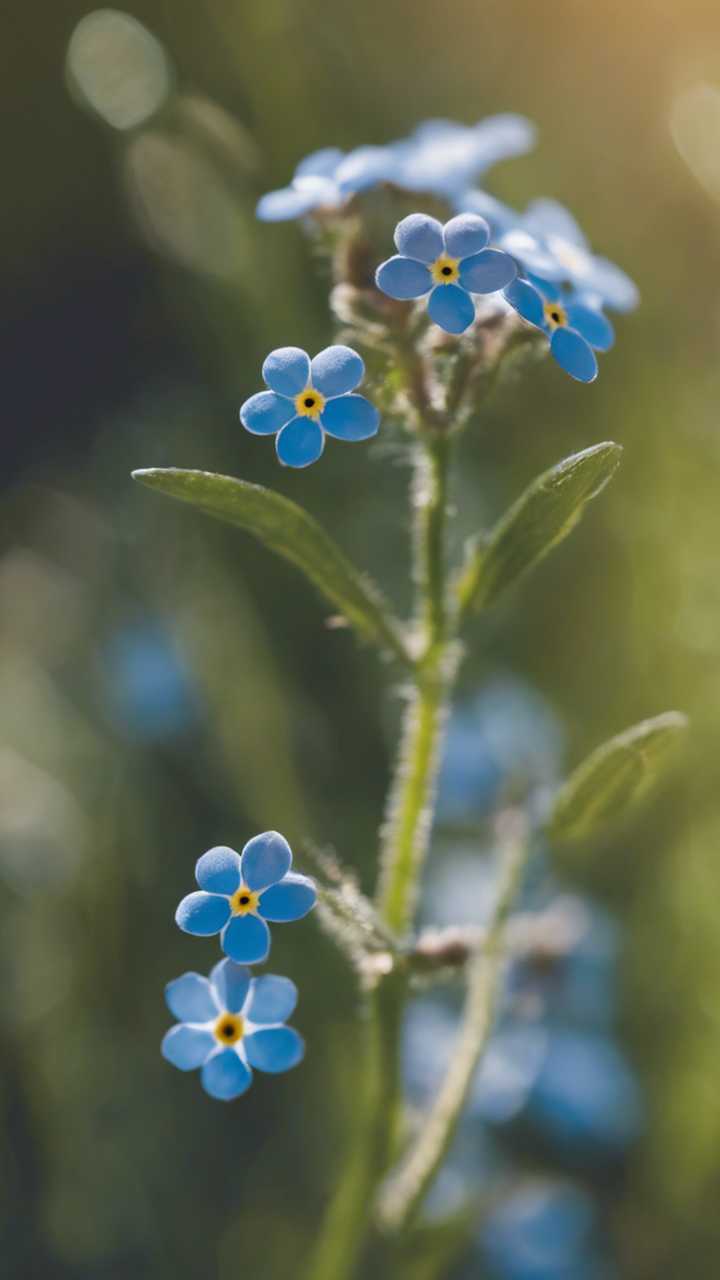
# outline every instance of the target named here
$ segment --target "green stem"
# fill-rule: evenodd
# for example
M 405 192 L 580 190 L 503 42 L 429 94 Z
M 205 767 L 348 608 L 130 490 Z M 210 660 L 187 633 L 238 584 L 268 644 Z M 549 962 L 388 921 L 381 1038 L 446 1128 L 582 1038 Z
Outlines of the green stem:
M 496 908 L 485 942 L 469 965 L 465 1004 L 459 1037 L 444 1081 L 429 1115 L 425 1117 L 419 1136 L 388 1180 L 382 1192 L 379 1214 L 384 1229 L 394 1232 L 402 1230 L 413 1218 L 446 1156 L 456 1131 L 479 1060 L 489 1040 L 503 971 L 503 941 L 506 922 L 513 903 L 529 850 L 529 836 L 525 820 L 518 812 L 506 815 L 507 828 L 502 847 L 502 877 Z

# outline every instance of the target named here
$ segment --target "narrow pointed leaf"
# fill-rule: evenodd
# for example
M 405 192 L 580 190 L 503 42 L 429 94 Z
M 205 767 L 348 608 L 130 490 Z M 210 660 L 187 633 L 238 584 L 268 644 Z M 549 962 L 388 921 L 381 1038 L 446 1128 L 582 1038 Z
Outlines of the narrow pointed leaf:
M 251 533 L 268 547 L 297 566 L 355 629 L 406 664 L 410 662 L 397 622 L 387 613 L 379 591 L 351 563 L 313 517 L 292 501 L 263 487 L 234 478 L 200 471 L 173 469 L 142 469 L 133 473 L 133 478 L 143 485 L 185 502 L 218 519 Z
M 457 591 L 461 609 L 484 607 L 494 602 L 502 591 L 541 560 L 548 552 L 568 535 L 580 518 L 587 503 L 602 491 L 619 465 L 622 447 L 612 442 L 603 442 L 569 457 L 538 477 L 500 520 L 485 540 L 474 547 L 457 584 Z
M 687 717 L 680 712 L 668 712 L 633 726 L 596 749 L 568 778 L 556 795 L 548 823 L 549 835 L 557 841 L 575 841 L 592 837 L 608 824 L 622 818 L 627 810 L 645 795 L 659 777 L 673 748 L 688 725 Z

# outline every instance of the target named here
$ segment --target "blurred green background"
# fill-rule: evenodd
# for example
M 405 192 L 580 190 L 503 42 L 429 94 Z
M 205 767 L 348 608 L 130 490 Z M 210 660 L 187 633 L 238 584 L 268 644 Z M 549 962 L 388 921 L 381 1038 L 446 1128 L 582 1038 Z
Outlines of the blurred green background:
M 573 208 L 597 247 L 639 281 L 643 307 L 618 323 L 619 341 L 591 389 L 572 383 L 548 362 L 492 401 L 482 432 L 465 439 L 457 502 L 464 531 L 494 518 L 538 471 L 583 446 L 611 437 L 626 447 L 622 470 L 571 540 L 473 634 L 462 686 L 471 692 L 495 670 L 523 676 L 553 705 L 567 732 L 570 761 L 633 721 L 675 706 L 692 715 L 693 737 L 680 767 L 641 818 L 566 873 L 619 913 L 625 927 L 621 1021 L 624 1044 L 646 1092 L 647 1132 L 611 1186 L 611 1230 L 620 1274 L 634 1279 L 709 1276 L 720 1263 L 720 943 L 719 668 L 720 18 L 716 4 L 646 0 L 638 5 L 404 0 L 355 6 L 297 0 L 138 2 L 127 9 L 160 39 L 174 68 L 174 99 L 142 130 L 114 131 L 73 102 L 63 76 L 68 41 L 86 6 L 56 0 L 17 7 L 3 17 L 2 68 L 3 516 L 0 567 L 0 1066 L 0 1213 L 3 1274 L 18 1278 L 296 1276 L 338 1172 L 353 1098 L 359 1003 L 351 975 L 313 921 L 275 933 L 272 970 L 294 975 L 302 994 L 296 1021 L 309 1042 L 306 1063 L 288 1077 L 258 1079 L 243 1104 L 221 1107 L 161 1060 L 156 1048 L 168 1022 L 161 991 L 169 977 L 213 962 L 216 946 L 181 936 L 171 919 L 201 851 L 276 826 L 300 849 L 307 838 L 336 848 L 369 888 L 398 707 L 381 666 L 345 632 L 326 629 L 324 607 L 301 580 L 252 542 L 131 485 L 132 467 L 169 464 L 220 470 L 264 483 L 305 504 L 406 609 L 409 603 L 404 460 L 390 435 L 371 448 L 333 449 L 308 473 L 278 469 L 271 445 L 240 431 L 236 406 L 257 388 L 265 351 L 289 343 L 316 350 L 332 339 L 326 282 L 298 225 L 260 226 L 252 216 L 258 194 L 285 183 L 299 157 L 317 147 L 388 141 L 435 114 L 470 122 L 497 111 L 521 111 L 539 123 L 538 149 L 493 171 L 488 187 L 513 204 L 550 194 Z

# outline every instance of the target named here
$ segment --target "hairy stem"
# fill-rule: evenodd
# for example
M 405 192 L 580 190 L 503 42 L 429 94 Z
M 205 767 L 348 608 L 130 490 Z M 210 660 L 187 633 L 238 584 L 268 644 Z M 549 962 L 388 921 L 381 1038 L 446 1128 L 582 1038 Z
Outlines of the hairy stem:
M 425 1118 L 418 1137 L 387 1181 L 382 1192 L 379 1210 L 380 1221 L 386 1230 L 398 1232 L 412 1220 L 446 1156 L 456 1131 L 478 1063 L 490 1036 L 503 970 L 503 940 L 506 922 L 514 901 L 529 848 L 529 838 L 526 822 L 520 813 L 505 814 L 505 828 L 501 850 L 502 875 L 496 908 L 485 942 L 469 965 L 465 1005 L 458 1040 L 444 1081 L 429 1115 Z

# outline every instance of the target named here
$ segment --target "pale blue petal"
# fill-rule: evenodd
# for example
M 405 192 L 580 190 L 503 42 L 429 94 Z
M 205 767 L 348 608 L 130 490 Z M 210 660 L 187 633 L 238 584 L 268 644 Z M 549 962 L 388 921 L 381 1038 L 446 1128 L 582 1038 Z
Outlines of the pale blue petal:
M 202 1070 L 201 1077 L 203 1088 L 211 1097 L 224 1101 L 230 1101 L 244 1094 L 252 1083 L 252 1073 L 233 1047 L 220 1050 L 207 1060 Z
M 305 351 L 296 347 L 285 347 L 274 350 L 266 357 L 262 369 L 262 376 L 271 390 L 284 397 L 295 397 L 308 386 L 310 375 L 310 360 Z
M 575 379 L 585 383 L 591 382 L 597 377 L 598 369 L 597 361 L 592 349 L 580 334 L 569 328 L 558 328 L 553 333 L 550 344 L 551 353 L 559 365 Z
M 276 450 L 279 461 L 284 465 L 296 468 L 303 468 L 317 461 L 322 454 L 324 447 L 324 434 L 318 422 L 311 418 L 298 416 L 285 426 L 276 437 Z
M 288 873 L 282 881 L 272 886 L 263 893 L 260 900 L 259 911 L 262 916 L 271 922 L 287 922 L 302 918 L 312 909 L 317 899 L 317 890 L 312 880 L 296 873 Z
M 521 216 L 511 207 L 501 202 L 482 190 L 474 189 L 462 193 L 457 199 L 456 206 L 460 212 L 471 212 L 483 217 L 489 224 L 493 237 L 497 238 L 517 225 Z
M 297 1065 L 303 1059 L 305 1048 L 303 1038 L 292 1027 L 282 1027 L 262 1029 L 245 1037 L 243 1043 L 250 1065 L 260 1070 L 271 1073 L 281 1073 Z
M 346 441 L 358 441 L 368 439 L 377 433 L 380 420 L 380 414 L 376 407 L 362 395 L 342 395 L 328 401 L 321 415 L 321 419 L 324 430 L 331 436 Z
M 543 298 L 536 288 L 525 280 L 517 279 L 504 291 L 504 296 L 522 318 L 539 327 L 544 326 L 544 317 Z
M 189 894 L 180 902 L 175 915 L 176 922 L 183 931 L 198 936 L 211 936 L 219 932 L 225 925 L 231 913 L 230 905 L 226 897 L 201 891 Z
M 251 971 L 245 966 L 228 959 L 224 959 L 214 966 L 210 976 L 210 980 L 215 991 L 220 1008 L 232 1013 L 239 1013 L 242 1009 L 250 989 L 251 977 Z
M 344 194 L 363 191 L 381 182 L 390 180 L 395 164 L 395 148 L 391 146 L 376 146 L 366 145 L 357 148 L 349 153 L 338 167 L 334 177 Z
M 206 1023 L 217 1016 L 218 1008 L 208 979 L 194 972 L 188 972 L 168 983 L 165 989 L 165 999 L 171 1013 L 181 1022 L 189 1022 Z
M 284 1022 L 290 1017 L 296 1006 L 298 998 L 297 988 L 290 978 L 268 974 L 253 980 L 245 1016 L 254 1024 L 270 1024 Z
M 375 280 L 377 287 L 388 296 L 398 300 L 407 300 L 417 298 L 428 292 L 432 285 L 432 279 L 427 266 L 418 260 L 402 256 L 394 256 L 380 265 L 376 271 Z
M 559 280 L 565 278 L 567 270 L 549 250 L 544 243 L 521 228 L 512 228 L 500 237 L 500 247 L 516 259 L 524 269 L 525 273 L 531 272 L 544 279 L 551 280 Z
M 264 391 L 254 395 L 244 402 L 240 410 L 240 419 L 244 427 L 251 433 L 261 435 L 274 434 L 291 420 L 296 413 L 293 401 L 272 391 Z
M 586 249 L 589 247 L 587 240 L 578 223 L 571 213 L 557 201 L 547 198 L 538 198 L 530 203 L 525 212 L 523 220 L 529 231 L 536 236 L 555 236 Z
M 503 113 L 483 119 L 474 126 L 475 141 L 475 161 L 478 172 L 506 158 L 525 153 L 535 144 L 537 132 L 535 125 L 525 117 L 512 113 Z
M 463 289 L 453 284 L 436 286 L 431 293 L 428 303 L 428 313 L 433 321 L 447 332 L 457 334 L 464 332 L 475 320 L 475 308 L 470 295 Z
M 610 350 L 614 343 L 615 337 L 613 326 L 607 317 L 600 311 L 580 303 L 571 303 L 566 307 L 568 326 L 577 331 L 595 350 L 604 351 Z
M 161 1046 L 162 1056 L 173 1065 L 183 1071 L 193 1070 L 205 1063 L 217 1042 L 211 1032 L 183 1024 L 178 1024 L 171 1028 L 164 1037 Z
M 485 249 L 465 259 L 460 263 L 460 282 L 463 287 L 471 292 L 484 294 L 495 292 L 506 287 L 515 279 L 517 272 L 516 264 L 510 255 L 495 249 Z
M 311 385 L 326 398 L 341 395 L 353 391 L 362 380 L 365 370 L 363 360 L 354 350 L 340 343 L 326 348 L 313 358 L 311 365 Z
M 319 206 L 335 206 L 341 197 L 335 183 L 329 179 L 320 177 L 296 178 L 290 186 L 265 194 L 258 202 L 255 215 L 261 220 L 269 222 L 279 222 L 304 216 Z
M 266 959 L 270 949 L 270 932 L 264 920 L 253 914 L 233 917 L 223 932 L 221 938 L 221 945 L 225 954 L 240 965 L 249 965 L 261 963 Z
M 422 213 L 415 213 L 404 218 L 395 229 L 394 240 L 399 253 L 422 262 L 431 263 L 444 252 L 443 225 L 436 219 Z
M 240 856 L 229 847 L 217 846 L 209 850 L 198 859 L 195 871 L 196 880 L 200 888 L 209 892 L 229 896 L 233 894 L 240 885 Z
M 296 167 L 294 177 L 298 178 L 311 177 L 333 177 L 338 166 L 344 158 L 344 152 L 336 147 L 325 147 L 311 153 L 302 159 Z
M 247 842 L 243 850 L 241 864 L 242 881 L 252 891 L 260 891 L 282 879 L 291 867 L 292 861 L 292 852 L 286 839 L 278 832 L 271 830 L 254 837 Z
M 640 295 L 637 287 L 621 268 L 604 258 L 594 257 L 591 273 L 581 282 L 583 286 L 600 294 L 605 304 L 615 310 L 622 312 L 632 311 L 639 304 Z
M 563 297 L 563 289 L 554 281 L 546 280 L 532 273 L 528 273 L 527 279 L 539 292 L 545 300 L 552 301 L 560 301 Z
M 444 235 L 446 251 L 453 258 L 465 258 L 478 253 L 484 249 L 488 243 L 490 236 L 490 227 L 484 218 L 474 213 L 466 212 L 458 215 L 446 223 L 444 229 Z

